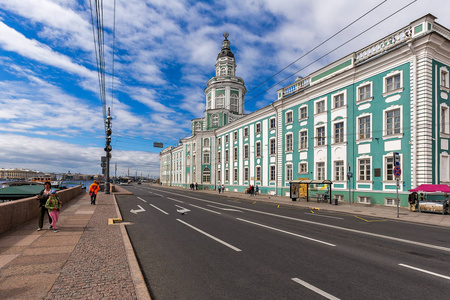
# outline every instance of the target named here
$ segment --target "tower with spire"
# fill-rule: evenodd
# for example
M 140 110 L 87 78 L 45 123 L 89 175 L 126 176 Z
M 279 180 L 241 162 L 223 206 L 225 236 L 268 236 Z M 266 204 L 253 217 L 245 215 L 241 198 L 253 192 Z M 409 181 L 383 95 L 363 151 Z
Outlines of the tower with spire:
M 230 42 L 228 39 L 229 34 L 226 31 L 223 35 L 224 39 L 222 43 L 222 48 L 216 59 L 215 70 L 215 76 L 208 81 L 204 91 L 206 104 L 205 117 L 201 122 L 199 119 L 193 121 L 193 132 L 214 130 L 227 124 L 243 116 L 244 116 L 244 102 L 246 90 L 244 82 L 242 78 L 236 76 L 236 64 L 234 55 L 230 47 Z

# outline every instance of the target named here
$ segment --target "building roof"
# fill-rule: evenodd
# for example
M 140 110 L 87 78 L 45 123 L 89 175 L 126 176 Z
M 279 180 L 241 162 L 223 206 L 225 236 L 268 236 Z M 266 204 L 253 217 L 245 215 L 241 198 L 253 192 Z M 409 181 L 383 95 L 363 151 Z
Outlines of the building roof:
M 222 43 L 222 49 L 220 53 L 218 54 L 217 59 L 218 59 L 222 57 L 230 57 L 234 58 L 234 54 L 232 52 L 230 48 L 230 43 L 227 38 L 228 37 L 228 33 L 226 31 L 224 34 L 225 39 Z
M 21 198 L 30 197 L 38 194 L 43 190 L 43 186 L 41 185 L 24 185 L 20 186 L 15 186 L 7 187 L 0 189 L 0 198 L 9 198 L 7 197 L 16 198 Z

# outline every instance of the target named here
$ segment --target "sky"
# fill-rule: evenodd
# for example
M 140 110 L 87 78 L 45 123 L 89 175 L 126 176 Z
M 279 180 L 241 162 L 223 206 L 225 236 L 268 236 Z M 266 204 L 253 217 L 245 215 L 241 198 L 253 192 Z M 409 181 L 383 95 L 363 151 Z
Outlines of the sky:
M 294 82 L 296 76 L 305 76 L 390 34 L 429 13 L 433 14 L 441 25 L 450 28 L 450 1 L 446 0 L 314 0 L 216 0 L 200 1 L 176 0 L 103 0 L 103 14 L 105 61 L 106 106 L 111 108 L 112 122 L 112 143 L 111 175 L 123 176 L 127 174 L 157 178 L 159 174 L 159 148 L 152 147 L 154 142 L 163 143 L 164 147 L 175 146 L 179 140 L 191 136 L 191 120 L 204 116 L 206 82 L 215 75 L 214 67 L 223 39 L 223 33 L 228 32 L 237 67 L 236 75 L 243 78 L 248 92 L 245 98 L 245 113 L 251 113 L 276 101 L 276 90 Z M 105 146 L 104 118 L 98 78 L 90 5 L 96 0 L 0 0 L 0 168 L 25 168 L 44 172 L 101 174 L 100 160 Z M 297 59 L 331 37 L 328 41 L 298 61 Z M 271 79 L 271 77 L 295 61 L 296 62 Z M 324 58 L 314 61 L 328 53 Z

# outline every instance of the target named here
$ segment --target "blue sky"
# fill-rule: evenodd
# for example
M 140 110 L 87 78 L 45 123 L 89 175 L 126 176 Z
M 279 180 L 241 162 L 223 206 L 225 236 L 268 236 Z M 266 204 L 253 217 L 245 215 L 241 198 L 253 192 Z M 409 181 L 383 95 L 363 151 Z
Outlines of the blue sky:
M 112 108 L 113 126 L 112 176 L 117 163 L 117 175 L 133 174 L 159 176 L 159 148 L 153 148 L 154 141 L 169 146 L 190 135 L 191 120 L 203 116 L 205 107 L 204 89 L 207 81 L 214 75 L 215 59 L 221 48 L 222 34 L 227 30 L 237 65 L 236 75 L 243 78 L 248 91 L 245 104 L 246 113 L 250 113 L 276 100 L 276 90 L 293 82 L 295 76 L 268 90 L 272 86 L 301 69 L 298 75 L 304 76 L 391 33 L 428 13 L 435 15 L 438 23 L 449 28 L 450 20 L 446 15 L 450 10 L 450 2 L 445 0 L 418 0 L 391 18 L 360 36 L 311 66 L 303 69 L 306 65 L 345 42 L 412 1 L 404 0 L 341 0 L 337 1 L 269 0 L 188 1 L 178 0 L 116 0 L 116 39 L 114 57 L 114 98 L 111 93 L 113 40 L 112 36 L 114 0 L 104 0 L 105 52 L 107 94 L 106 103 Z M 101 173 L 100 158 L 104 153 L 104 129 L 88 0 L 0 0 L 0 168 L 27 168 L 46 172 Z M 380 3 L 378 8 L 313 52 L 256 89 L 259 84 Z

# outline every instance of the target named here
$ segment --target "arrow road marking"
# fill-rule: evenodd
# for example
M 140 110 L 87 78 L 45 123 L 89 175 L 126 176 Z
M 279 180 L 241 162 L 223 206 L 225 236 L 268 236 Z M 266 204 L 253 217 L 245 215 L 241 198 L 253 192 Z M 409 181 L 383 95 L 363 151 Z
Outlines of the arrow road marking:
M 130 210 L 131 213 L 137 214 L 138 212 L 142 212 L 147 211 L 139 205 L 136 205 L 141 209 L 137 210 L 133 210 L 135 209 Z
M 148 202 L 147 201 L 139 197 L 137 197 L 138 199 L 144 202 Z
M 183 214 L 183 216 L 186 212 L 190 212 L 190 210 L 186 208 L 182 207 L 178 205 L 174 205 L 176 206 L 180 208 L 181 209 L 177 209 L 177 212 Z
M 206 236 L 228 247 L 238 252 L 241 252 L 242 250 L 231 245 L 201 230 L 179 219 L 176 220 L 178 221 L 189 227 Z

